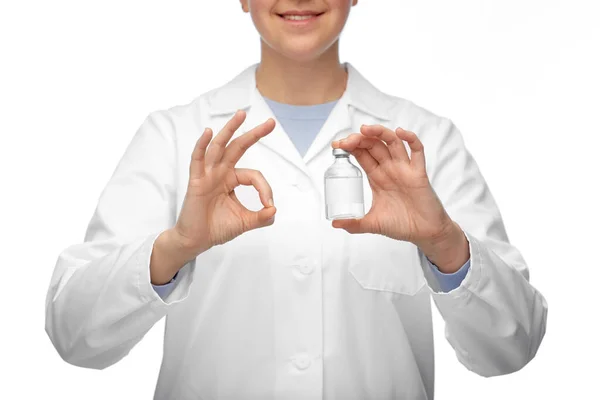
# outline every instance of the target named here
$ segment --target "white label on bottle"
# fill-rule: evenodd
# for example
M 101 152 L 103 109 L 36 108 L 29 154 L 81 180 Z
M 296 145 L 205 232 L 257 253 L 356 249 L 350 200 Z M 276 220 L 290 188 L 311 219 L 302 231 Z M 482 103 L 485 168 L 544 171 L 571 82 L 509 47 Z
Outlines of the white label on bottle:
M 338 204 L 360 204 L 364 203 L 363 184 L 362 177 L 347 177 L 345 178 L 328 178 L 325 185 L 326 193 L 325 193 L 327 205 Z

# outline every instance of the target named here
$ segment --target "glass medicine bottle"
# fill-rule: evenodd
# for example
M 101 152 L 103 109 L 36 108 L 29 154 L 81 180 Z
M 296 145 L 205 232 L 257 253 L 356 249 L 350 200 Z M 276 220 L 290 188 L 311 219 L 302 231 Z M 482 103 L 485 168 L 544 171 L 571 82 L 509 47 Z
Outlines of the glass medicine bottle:
M 349 160 L 350 153 L 340 148 L 335 148 L 332 152 L 335 159 L 333 164 L 326 170 L 324 178 L 325 190 L 325 213 L 328 220 L 340 219 L 359 218 L 364 217 L 364 205 L 363 182 L 362 171 Z

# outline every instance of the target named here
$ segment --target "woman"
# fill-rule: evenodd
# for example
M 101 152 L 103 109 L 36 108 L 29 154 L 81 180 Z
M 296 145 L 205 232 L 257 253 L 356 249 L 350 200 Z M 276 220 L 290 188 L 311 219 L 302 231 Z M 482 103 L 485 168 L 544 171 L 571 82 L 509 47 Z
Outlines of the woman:
M 60 254 L 47 296 L 46 330 L 60 355 L 71 364 L 100 369 L 121 360 L 156 322 L 167 315 L 163 361 L 155 394 L 156 399 L 234 398 L 239 399 L 433 399 L 432 297 L 446 322 L 447 337 L 459 360 L 469 369 L 486 377 L 520 370 L 535 354 L 545 333 L 547 306 L 543 297 L 528 281 L 528 268 L 519 251 L 509 243 L 498 208 L 476 164 L 453 123 L 406 100 L 378 91 L 350 63 L 339 63 L 339 37 L 355 0 L 241 0 L 242 9 L 250 14 L 261 37 L 261 60 L 226 84 L 200 96 L 191 103 L 151 113 L 138 130 L 100 198 L 83 242 L 69 247 Z M 362 218 L 328 222 L 324 216 L 323 174 L 332 162 L 332 148 L 346 149 L 363 171 L 367 214 Z

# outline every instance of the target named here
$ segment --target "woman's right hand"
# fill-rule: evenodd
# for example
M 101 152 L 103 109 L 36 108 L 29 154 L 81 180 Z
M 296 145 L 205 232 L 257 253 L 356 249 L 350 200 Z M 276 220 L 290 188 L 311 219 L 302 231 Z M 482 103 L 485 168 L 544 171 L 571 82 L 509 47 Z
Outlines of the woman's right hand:
M 207 127 L 196 144 L 191 157 L 189 180 L 187 191 L 174 231 L 184 247 L 193 253 L 199 254 L 215 245 L 223 244 L 250 230 L 271 225 L 274 221 L 276 209 L 273 204 L 272 189 L 259 170 L 234 168 L 236 164 L 248 148 L 254 144 L 261 138 L 272 132 L 276 122 L 271 118 L 262 124 L 239 136 L 229 143 L 230 139 L 246 118 L 246 113 L 240 109 L 227 123 L 211 142 L 212 130 Z M 242 205 L 236 196 L 233 189 L 239 185 L 252 185 L 258 192 L 264 208 L 259 211 L 251 211 Z

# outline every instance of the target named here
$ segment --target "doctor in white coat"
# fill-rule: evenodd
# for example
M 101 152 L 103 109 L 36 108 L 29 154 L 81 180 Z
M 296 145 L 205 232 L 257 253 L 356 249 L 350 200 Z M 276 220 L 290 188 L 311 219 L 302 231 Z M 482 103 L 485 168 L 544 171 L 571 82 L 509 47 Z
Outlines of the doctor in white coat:
M 545 333 L 547 306 L 543 296 L 529 283 L 528 267 L 518 249 L 509 242 L 499 210 L 484 179 L 454 123 L 407 100 L 384 93 L 369 83 L 350 63 L 339 63 L 338 38 L 355 0 L 242 0 L 261 36 L 261 63 L 247 67 L 229 82 L 185 104 L 151 112 L 135 134 L 100 197 L 83 241 L 61 251 L 49 287 L 46 305 L 46 331 L 62 359 L 77 366 L 103 369 L 123 359 L 157 321 L 166 316 L 164 355 L 154 398 L 162 399 L 433 399 L 434 360 L 430 298 L 434 301 L 445 322 L 446 337 L 464 367 L 486 377 L 518 371 L 534 357 Z M 363 170 L 366 214 L 363 219 L 329 221 L 325 219 L 323 177 L 337 146 L 350 152 L 352 161 Z M 334 108 L 302 157 L 265 101 L 266 97 L 286 104 L 307 105 L 336 101 Z M 451 275 L 467 271 L 456 287 L 445 291 L 438 275 Z M 168 292 L 157 289 L 170 284 Z

